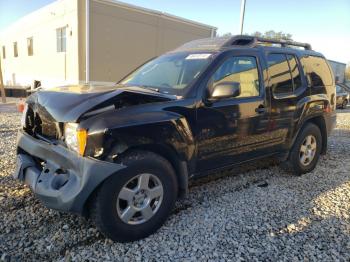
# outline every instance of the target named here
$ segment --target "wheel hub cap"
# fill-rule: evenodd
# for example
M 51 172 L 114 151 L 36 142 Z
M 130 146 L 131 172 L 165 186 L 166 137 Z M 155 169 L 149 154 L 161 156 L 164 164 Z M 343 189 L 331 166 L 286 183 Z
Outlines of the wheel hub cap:
M 119 218 L 125 223 L 130 224 L 140 224 L 145 222 L 149 220 L 158 211 L 163 199 L 163 187 L 161 182 L 155 175 L 149 174 L 140 174 L 131 179 L 124 185 L 120 191 L 118 196 L 116 205 Z
M 133 198 L 133 205 L 138 208 L 140 208 L 148 202 L 148 198 L 147 193 L 143 190 L 141 190 L 136 192 Z
M 317 146 L 316 138 L 312 135 L 308 135 L 304 140 L 300 148 L 299 156 L 300 162 L 302 165 L 306 166 L 310 164 L 313 160 L 315 156 L 316 152 Z

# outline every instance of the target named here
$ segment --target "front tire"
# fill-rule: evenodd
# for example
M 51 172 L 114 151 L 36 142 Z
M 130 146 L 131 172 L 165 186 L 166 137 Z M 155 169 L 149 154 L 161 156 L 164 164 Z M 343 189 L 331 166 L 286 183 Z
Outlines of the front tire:
M 322 136 L 319 128 L 314 124 L 308 123 L 300 132 L 290 152 L 289 157 L 286 164 L 288 171 L 289 171 L 296 175 L 299 175 L 310 172 L 314 169 L 319 159 L 321 151 L 322 143 Z
M 177 196 L 178 187 L 175 173 L 171 165 L 167 160 L 160 156 L 151 152 L 141 151 L 136 151 L 128 154 L 119 160 L 126 168 L 104 181 L 96 193 L 92 203 L 90 214 L 92 219 L 101 232 L 107 237 L 118 242 L 128 242 L 137 240 L 148 236 L 158 230 L 167 219 L 174 206 Z

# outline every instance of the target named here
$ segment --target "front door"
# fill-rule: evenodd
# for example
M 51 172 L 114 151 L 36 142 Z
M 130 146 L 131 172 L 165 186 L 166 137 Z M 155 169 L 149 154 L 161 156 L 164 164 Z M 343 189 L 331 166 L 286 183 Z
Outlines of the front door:
M 197 110 L 197 154 L 198 158 L 196 171 L 200 172 L 233 164 L 257 157 L 267 153 L 270 142 L 269 132 L 268 131 L 269 109 L 268 99 L 265 98 L 265 93 L 262 79 L 261 77 L 262 73 L 258 65 L 259 55 L 252 50 L 243 56 L 232 53 L 225 57 L 214 72 L 207 84 L 208 89 L 214 88 L 221 83 L 235 82 L 240 84 L 240 95 L 230 98 L 220 99 L 208 102 L 204 102 Z

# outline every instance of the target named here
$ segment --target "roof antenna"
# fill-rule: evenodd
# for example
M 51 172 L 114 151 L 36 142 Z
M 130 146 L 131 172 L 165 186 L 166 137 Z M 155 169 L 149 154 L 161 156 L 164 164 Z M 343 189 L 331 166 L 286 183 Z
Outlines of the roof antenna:
M 244 18 L 245 14 L 245 10 L 246 0 L 241 0 L 241 5 L 240 20 L 240 35 L 243 35 Z

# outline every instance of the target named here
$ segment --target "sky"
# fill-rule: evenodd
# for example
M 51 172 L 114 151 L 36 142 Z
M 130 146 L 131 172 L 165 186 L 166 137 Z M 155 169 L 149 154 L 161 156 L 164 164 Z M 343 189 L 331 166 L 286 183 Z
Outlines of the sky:
M 301 42 L 307 42 L 311 44 L 314 50 L 321 52 L 329 59 L 346 63 L 350 62 L 350 0 L 246 0 L 246 11 L 244 27 L 244 33 L 253 33 L 256 31 L 265 32 L 270 30 L 279 31 L 292 34 L 293 40 Z M 157 10 L 200 22 L 211 25 L 216 26 L 219 34 L 224 34 L 229 32 L 235 34 L 239 34 L 240 10 L 240 0 L 137 0 L 122 0 L 124 2 L 139 6 Z M 52 0 L 0 0 L 0 31 L 24 15 L 54 1 Z

